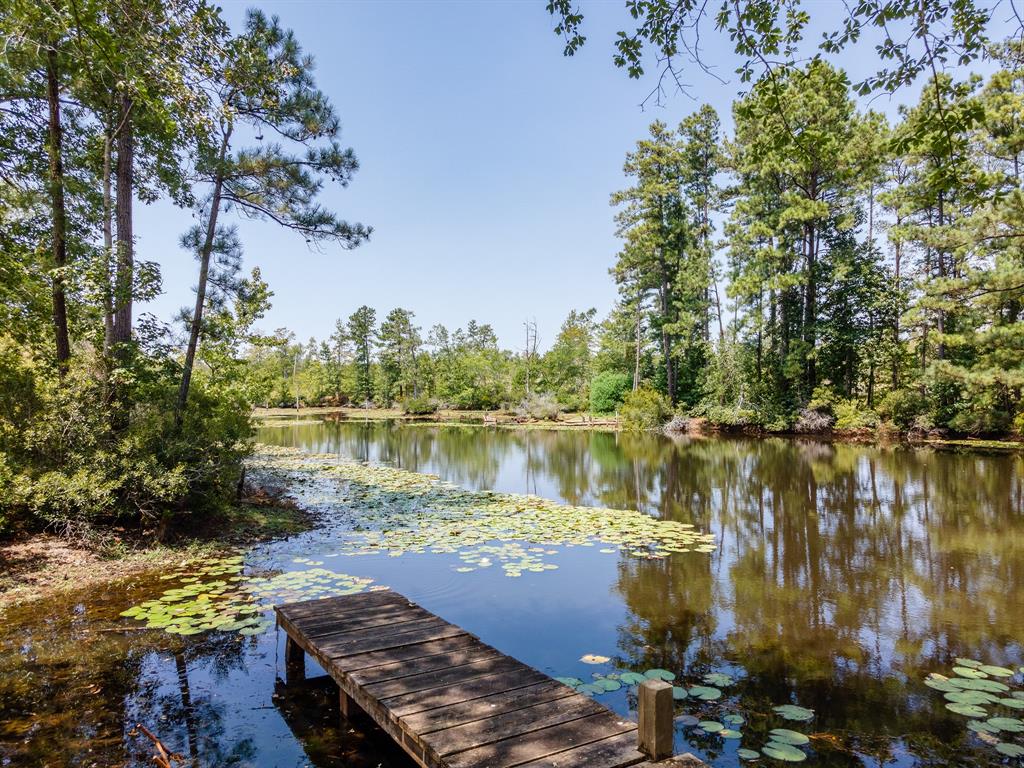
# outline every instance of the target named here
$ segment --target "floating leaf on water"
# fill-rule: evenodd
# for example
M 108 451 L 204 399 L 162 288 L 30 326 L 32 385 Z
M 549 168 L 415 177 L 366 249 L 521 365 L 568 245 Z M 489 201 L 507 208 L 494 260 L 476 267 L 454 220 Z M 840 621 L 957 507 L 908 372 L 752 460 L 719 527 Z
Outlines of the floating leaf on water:
M 634 672 L 627 672 L 620 674 L 619 678 L 624 684 L 631 685 L 637 685 L 648 679 L 645 675 Z
M 722 687 L 726 687 L 733 683 L 733 678 L 727 674 L 721 673 L 708 673 L 703 676 L 703 681 L 711 686 Z
M 952 671 L 957 675 L 964 678 L 975 679 L 985 678 L 989 675 L 979 669 L 969 667 L 957 666 Z
M 675 721 L 686 727 L 696 726 L 699 722 L 699 718 L 686 714 L 676 716 Z
M 976 679 L 954 678 L 949 681 L 956 689 L 965 690 L 983 691 L 995 693 L 1001 693 L 1009 690 L 1008 686 L 998 681 L 989 679 Z
M 772 710 L 787 720 L 800 721 L 808 721 L 814 718 L 814 711 L 810 709 L 790 704 L 774 706 Z
M 586 683 L 577 687 L 578 691 L 594 695 L 605 693 L 605 689 L 600 685 L 592 683 Z
M 994 717 L 987 720 L 987 724 L 1002 731 L 1017 733 L 1024 732 L 1024 721 L 1017 718 L 1009 717 Z
M 734 726 L 738 726 L 744 724 L 745 720 L 743 716 L 736 714 L 729 714 L 722 718 L 723 722 L 729 725 Z
M 1014 698 L 1002 698 L 997 701 L 1004 706 L 1016 709 L 1024 709 L 1024 699 Z
M 574 688 L 583 685 L 583 681 L 577 678 L 573 677 L 557 677 L 553 679 L 565 685 Z
M 985 709 L 977 705 L 954 703 L 946 703 L 945 707 L 952 712 L 969 717 L 978 718 L 984 718 L 988 714 Z
M 750 761 L 759 759 L 761 755 L 759 751 L 746 748 L 741 748 L 737 750 L 737 755 L 741 760 Z
M 673 686 L 672 691 L 673 695 L 673 699 L 678 700 L 682 700 L 687 698 L 687 692 L 685 688 L 678 686 Z
M 729 728 L 725 728 L 718 732 L 718 735 L 723 738 L 730 739 L 738 739 L 742 738 L 742 733 L 737 730 Z
M 978 669 L 982 672 L 994 677 L 1010 677 L 1014 674 L 1013 670 L 1004 667 L 991 665 L 983 665 Z
M 603 664 L 610 661 L 610 657 L 594 654 L 584 654 L 580 659 L 583 663 L 590 664 Z
M 999 702 L 998 698 L 991 694 L 979 691 L 956 691 L 943 694 L 945 699 L 956 703 L 980 705 Z
M 721 690 L 708 686 L 693 686 L 688 691 L 689 695 L 703 701 L 710 701 L 719 699 L 722 694 Z
M 619 680 L 606 678 L 602 678 L 594 683 L 607 692 L 612 692 L 621 689 L 622 685 Z
M 809 743 L 809 739 L 805 734 L 788 729 L 780 728 L 770 730 L 769 735 L 773 741 L 777 741 L 796 746 L 803 745 Z
M 961 658 L 957 657 L 955 660 L 956 665 L 963 667 L 976 669 L 982 667 L 982 662 L 973 659 Z
M 661 680 L 669 682 L 673 681 L 675 678 L 675 674 L 667 670 L 657 668 L 647 670 L 644 674 L 647 679 Z
M 958 690 L 957 686 L 953 685 L 950 679 L 940 674 L 932 672 L 926 678 L 923 684 L 936 690 L 947 692 Z
M 999 729 L 994 726 L 989 725 L 987 722 L 979 720 L 972 720 L 967 723 L 967 728 L 977 733 L 998 733 Z
M 791 745 L 782 742 L 772 741 L 761 749 L 762 753 L 767 756 L 780 760 L 788 762 L 800 762 L 805 760 L 807 756 L 804 752 Z
M 709 733 L 714 733 L 723 730 L 725 726 L 721 723 L 717 721 L 701 721 L 697 724 L 700 728 Z
M 1010 757 L 1024 757 L 1024 747 L 1011 743 L 1001 742 L 995 745 L 995 749 L 1001 754 Z

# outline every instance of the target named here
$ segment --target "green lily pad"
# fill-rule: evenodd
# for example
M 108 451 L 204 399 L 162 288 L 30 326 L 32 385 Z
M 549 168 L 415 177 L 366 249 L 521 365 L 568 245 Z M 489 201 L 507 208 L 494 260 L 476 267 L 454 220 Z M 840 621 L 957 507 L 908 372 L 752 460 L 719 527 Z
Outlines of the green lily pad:
M 574 677 L 557 677 L 553 679 L 567 686 L 575 688 L 584 684 L 582 680 Z
M 691 715 L 684 714 L 676 717 L 674 722 L 677 722 L 684 726 L 689 727 L 698 725 L 700 719 Z
M 743 716 L 736 714 L 726 714 L 722 719 L 723 722 L 729 725 L 734 726 L 738 726 L 744 724 L 745 720 Z
M 673 695 L 673 699 L 678 700 L 682 700 L 687 698 L 687 692 L 685 688 L 678 686 L 673 686 L 672 691 Z
M 1012 698 L 1002 698 L 997 702 L 1004 706 L 1016 709 L 1024 709 L 1024 699 Z
M 956 703 L 980 705 L 999 702 L 998 698 L 991 694 L 978 691 L 954 691 L 943 695 L 945 699 Z
M 992 734 L 1000 732 L 998 728 L 990 725 L 986 722 L 981 720 L 972 720 L 967 723 L 967 728 L 977 733 L 985 733 Z
M 741 748 L 737 750 L 737 755 L 741 760 L 750 761 L 759 759 L 761 755 L 759 751 L 745 748 Z
M 761 750 L 764 755 L 783 761 L 790 762 L 800 762 L 806 760 L 807 754 L 791 745 L 780 742 L 771 742 L 765 746 Z
M 645 675 L 635 672 L 626 672 L 621 674 L 619 679 L 625 684 L 630 685 L 638 685 L 648 679 Z
M 1007 717 L 993 717 L 986 721 L 989 725 L 1004 731 L 1015 733 L 1019 733 L 1024 732 L 1024 721 L 1017 718 Z
M 969 717 L 980 718 L 986 717 L 988 713 L 981 707 L 977 705 L 954 703 L 948 703 L 944 706 L 952 712 Z
M 982 667 L 982 662 L 978 661 L 979 660 L 960 658 L 959 657 L 955 659 L 956 665 L 964 667 L 976 669 Z
M 647 670 L 644 674 L 647 679 L 661 680 L 669 682 L 673 681 L 675 678 L 675 674 L 667 670 L 657 668 Z
M 814 718 L 814 711 L 800 706 L 789 704 L 772 707 L 774 711 L 785 719 L 796 721 L 808 721 Z
M 953 678 L 949 681 L 956 689 L 967 690 L 983 691 L 995 693 L 1001 693 L 1009 690 L 1008 686 L 998 681 L 989 679 L 975 679 Z
M 967 667 L 957 666 L 952 671 L 957 675 L 964 678 L 973 679 L 985 678 L 989 675 L 979 669 Z
M 611 692 L 616 691 L 622 688 L 622 684 L 619 680 L 603 678 L 594 682 L 606 692 Z
M 982 665 L 979 670 L 991 676 L 1000 677 L 1012 677 L 1014 673 L 1013 670 L 1003 667 L 991 665 Z
M 710 673 L 703 676 L 703 681 L 711 686 L 720 687 L 726 687 L 733 683 L 733 678 L 727 674 L 721 673 Z
M 724 728 L 717 733 L 721 738 L 730 739 L 738 739 L 742 738 L 742 733 L 737 730 L 729 728 Z
M 773 741 L 777 741 L 796 746 L 804 745 L 809 743 L 809 739 L 805 734 L 788 729 L 780 728 L 776 728 L 768 732 Z
M 719 699 L 722 694 L 721 690 L 708 686 L 692 686 L 688 691 L 689 695 L 703 701 L 710 701 Z
M 725 726 L 721 723 L 717 721 L 699 721 L 698 726 L 708 733 L 714 733 L 723 730 Z
M 995 745 L 995 749 L 1001 754 L 1010 757 L 1024 757 L 1024 747 L 1011 743 L 1002 742 Z
M 592 683 L 586 683 L 577 687 L 577 690 L 581 692 L 593 695 L 598 695 L 606 692 L 602 686 Z
M 924 684 L 936 690 L 947 692 L 958 690 L 957 686 L 953 685 L 949 678 L 937 673 L 930 673 L 925 679 Z

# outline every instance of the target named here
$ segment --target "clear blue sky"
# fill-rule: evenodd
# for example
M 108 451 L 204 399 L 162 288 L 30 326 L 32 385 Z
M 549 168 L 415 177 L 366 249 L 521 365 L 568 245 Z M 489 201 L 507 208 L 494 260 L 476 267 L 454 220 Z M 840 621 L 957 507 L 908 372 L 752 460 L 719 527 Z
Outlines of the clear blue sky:
M 691 97 L 674 95 L 662 106 L 639 107 L 653 86 L 653 74 L 643 81 L 630 80 L 611 63 L 612 39 L 627 20 L 621 0 L 586 4 L 588 44 L 574 58 L 565 58 L 542 0 L 511 2 L 337 2 L 329 0 L 282 0 L 257 3 L 223 2 L 226 19 L 237 25 L 251 4 L 278 15 L 316 60 L 318 83 L 334 102 L 343 124 L 342 140 L 356 151 L 362 167 L 348 189 L 330 189 L 323 201 L 346 218 L 374 226 L 372 241 L 352 251 L 310 252 L 302 239 L 266 223 L 240 221 L 246 267 L 259 266 L 274 292 L 273 308 L 260 325 L 266 332 L 286 325 L 302 340 L 329 335 L 335 320 L 368 303 L 382 315 L 397 305 L 413 310 L 424 331 L 438 321 L 454 329 L 472 318 L 493 325 L 503 346 L 522 347 L 522 321 L 536 317 L 543 348 L 550 344 L 569 309 L 594 306 L 603 317 L 615 300 L 615 285 L 608 272 L 618 248 L 608 194 L 626 184 L 621 170 L 624 157 L 654 118 L 674 124 L 705 102 L 714 105 L 728 127 L 730 105 L 739 89 L 727 36 L 708 34 L 708 61 L 717 62 L 727 85 L 694 70 Z M 164 320 L 191 301 L 196 269 L 194 259 L 177 246 L 178 237 L 192 222 L 191 214 L 164 203 L 137 207 L 138 255 L 162 264 L 164 294 L 146 308 Z M 876 66 L 869 55 L 843 61 L 855 79 Z M 843 12 L 840 3 L 815 3 L 815 13 Z M 872 106 L 891 112 L 895 106 L 886 99 Z

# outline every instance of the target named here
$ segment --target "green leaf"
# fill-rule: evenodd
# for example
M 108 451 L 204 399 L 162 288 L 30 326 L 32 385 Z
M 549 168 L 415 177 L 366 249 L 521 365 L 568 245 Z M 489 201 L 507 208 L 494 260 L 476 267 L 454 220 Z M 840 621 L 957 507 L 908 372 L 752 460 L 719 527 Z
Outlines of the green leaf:
M 700 728 L 709 733 L 714 733 L 724 729 L 724 725 L 717 721 L 701 721 L 697 724 Z
M 657 668 L 647 670 L 644 674 L 647 679 L 661 680 L 669 682 L 673 681 L 675 678 L 675 674 L 667 670 Z
M 788 762 L 800 762 L 806 760 L 807 755 L 802 751 L 789 744 L 774 741 L 765 746 L 761 750 L 763 754 L 776 759 Z
M 814 711 L 800 706 L 789 704 L 772 707 L 774 711 L 787 720 L 800 721 L 808 721 L 814 718 Z
M 996 745 L 995 748 L 1000 754 L 1010 757 L 1024 757 L 1024 747 L 1011 743 L 1001 742 Z
M 768 732 L 772 740 L 777 741 L 796 746 L 804 745 L 809 743 L 809 739 L 805 734 L 788 729 L 780 728 L 776 728 Z

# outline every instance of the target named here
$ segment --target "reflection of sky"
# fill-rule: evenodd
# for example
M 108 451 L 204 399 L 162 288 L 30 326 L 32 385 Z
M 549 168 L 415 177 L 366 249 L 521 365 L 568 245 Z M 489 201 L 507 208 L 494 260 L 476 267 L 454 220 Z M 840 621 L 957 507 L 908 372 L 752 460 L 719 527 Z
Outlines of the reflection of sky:
M 763 707 L 791 699 L 820 710 L 819 726 L 866 737 L 940 731 L 950 744 L 965 740 L 964 723 L 945 714 L 941 698 L 916 682 L 928 671 L 947 671 L 953 655 L 976 655 L 992 663 L 1021 663 L 1020 638 L 1024 637 L 1024 554 L 1011 543 L 1024 533 L 1024 512 L 1012 501 L 1020 495 L 1020 461 L 1013 457 L 775 441 L 713 440 L 674 444 L 662 438 L 593 433 L 543 432 L 347 423 L 264 430 L 260 439 L 432 473 L 462 486 L 538 495 L 570 503 L 631 507 L 693 523 L 715 535 L 720 547 L 713 555 L 677 555 L 665 561 L 644 562 L 577 548 L 549 558 L 560 570 L 508 580 L 498 567 L 455 575 L 455 556 L 371 557 L 328 561 L 328 568 L 370 576 L 397 589 L 505 651 L 552 674 L 589 678 L 594 669 L 577 661 L 584 652 L 619 657 L 625 668 L 692 667 L 696 673 L 740 663 L 748 682 L 740 693 Z M 914 764 L 897 741 L 883 741 L 896 765 Z M 625 691 L 600 698 L 624 714 L 630 708 Z M 712 750 L 716 764 L 731 764 Z

